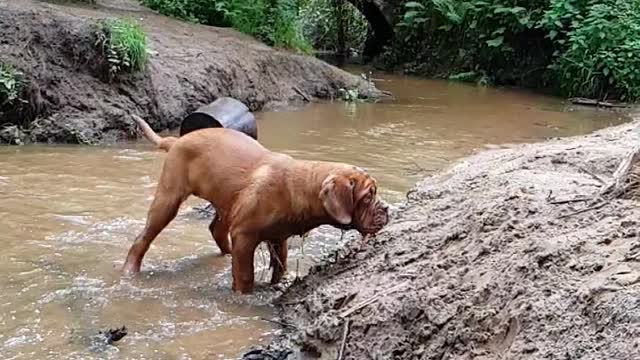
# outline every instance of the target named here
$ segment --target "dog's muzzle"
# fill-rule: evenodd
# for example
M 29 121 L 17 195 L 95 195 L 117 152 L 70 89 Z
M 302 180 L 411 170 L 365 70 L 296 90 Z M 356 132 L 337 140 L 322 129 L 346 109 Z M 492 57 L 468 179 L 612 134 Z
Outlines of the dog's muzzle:
M 360 233 L 364 235 L 369 234 L 374 234 L 380 231 L 387 224 L 389 220 L 389 216 L 388 212 L 389 206 L 385 203 L 381 201 L 377 201 L 365 219 L 362 223 L 358 224 L 357 228 Z

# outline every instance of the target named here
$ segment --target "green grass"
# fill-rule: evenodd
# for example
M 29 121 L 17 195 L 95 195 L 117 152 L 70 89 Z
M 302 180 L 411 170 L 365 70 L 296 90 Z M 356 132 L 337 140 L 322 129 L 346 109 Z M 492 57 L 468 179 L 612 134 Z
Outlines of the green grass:
M 312 51 L 311 45 L 302 34 L 298 11 L 300 6 L 300 0 L 141 0 L 142 4 L 165 15 L 174 17 L 184 20 L 213 26 L 230 27 L 256 38 L 271 46 L 290 49 L 307 54 Z
M 97 43 L 100 47 L 107 63 L 109 75 L 112 76 L 122 73 L 139 71 L 143 70 L 147 60 L 146 46 L 147 44 L 146 35 L 138 24 L 132 20 L 126 20 L 115 18 L 101 20 L 100 27 L 97 36 L 98 38 Z
M 13 105 L 19 99 L 23 83 L 23 74 L 12 66 L 12 65 L 0 62 L 0 109 Z

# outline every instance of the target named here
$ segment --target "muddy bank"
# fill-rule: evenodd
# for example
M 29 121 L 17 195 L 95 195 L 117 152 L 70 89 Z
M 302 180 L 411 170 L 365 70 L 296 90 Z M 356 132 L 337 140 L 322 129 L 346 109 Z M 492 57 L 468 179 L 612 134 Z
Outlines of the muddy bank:
M 30 0 L 14 1 L 0 0 L 0 61 L 12 64 L 24 73 L 27 83 L 23 96 L 24 103 L 19 111 L 0 113 L 0 142 L 95 143 L 119 140 L 135 136 L 134 127 L 127 114 L 133 111 L 148 118 L 155 130 L 175 128 L 186 114 L 221 96 L 232 96 L 244 102 L 253 110 L 303 103 L 316 98 L 331 98 L 343 87 L 358 87 L 363 95 L 374 95 L 378 92 L 362 79 L 316 59 L 275 50 L 233 30 L 202 26 L 181 22 L 161 16 L 138 6 L 134 0 L 102 0 L 94 7 L 77 7 Z M 102 80 L 95 42 L 96 20 L 112 16 L 136 18 L 148 36 L 149 60 L 144 72 L 123 77 L 111 83 Z
M 632 198 L 614 198 L 600 207 L 579 213 L 589 202 L 563 201 L 584 195 L 590 198 L 602 188 L 600 179 L 607 180 L 631 148 L 640 144 L 640 121 L 585 136 L 483 152 L 458 162 L 450 168 L 417 184 L 397 210 L 389 226 L 367 244 L 356 239 L 328 259 L 326 264 L 313 269 L 304 280 L 292 286 L 280 299 L 285 334 L 271 345 L 270 350 L 291 349 L 295 352 L 287 358 L 334 358 L 344 342 L 344 359 L 636 359 L 640 357 L 640 236 L 639 231 L 640 203 Z

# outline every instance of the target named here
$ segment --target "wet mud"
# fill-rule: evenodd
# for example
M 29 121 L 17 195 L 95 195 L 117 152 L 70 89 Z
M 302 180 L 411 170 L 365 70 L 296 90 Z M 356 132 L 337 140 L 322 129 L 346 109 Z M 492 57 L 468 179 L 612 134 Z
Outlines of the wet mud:
M 640 141 L 640 122 L 635 121 L 588 135 L 554 140 L 544 143 L 513 146 L 482 152 L 459 161 L 445 170 L 418 183 L 395 210 L 391 223 L 375 237 L 366 242 L 356 238 L 312 269 L 307 277 L 292 286 L 277 301 L 280 307 L 284 333 L 263 350 L 266 354 L 294 352 L 286 358 L 366 359 L 640 359 L 640 236 L 638 232 L 640 204 L 634 196 L 615 198 L 596 208 L 578 198 L 594 199 L 626 155 Z

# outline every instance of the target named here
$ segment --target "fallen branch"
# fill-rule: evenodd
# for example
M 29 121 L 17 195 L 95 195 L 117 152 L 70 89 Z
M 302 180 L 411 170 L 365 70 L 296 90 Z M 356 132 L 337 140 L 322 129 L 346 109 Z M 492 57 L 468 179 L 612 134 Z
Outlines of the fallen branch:
M 579 169 L 583 172 L 591 176 L 591 177 L 602 185 L 606 184 L 606 181 L 599 176 L 587 169 L 581 166 L 578 166 Z
M 549 203 L 554 205 L 561 204 L 571 203 L 588 201 L 592 199 L 589 197 L 583 196 L 579 196 L 581 197 L 576 197 L 567 199 L 555 200 L 548 200 Z
M 602 202 L 587 207 L 573 212 L 568 214 L 562 215 L 557 218 L 561 219 L 566 218 L 579 214 L 593 210 L 595 210 L 603 207 L 609 203 L 609 201 L 600 201 Z
M 579 105 L 583 105 L 599 107 L 610 108 L 625 108 L 630 106 L 622 103 L 614 103 L 605 101 L 601 101 L 593 99 L 583 98 L 570 98 L 569 101 L 574 104 Z
M 292 86 L 293 90 L 295 91 L 304 98 L 305 101 L 310 102 L 311 102 L 311 100 L 308 95 L 301 91 L 297 86 Z
M 348 316 L 355 312 L 372 304 L 379 300 L 381 298 L 396 291 L 410 282 L 406 281 L 402 283 L 381 292 L 373 296 L 342 312 L 339 316 L 343 318 Z
M 342 360 L 344 356 L 345 352 L 346 344 L 349 331 L 351 319 L 347 319 L 345 322 L 344 326 L 343 335 L 341 343 L 341 346 L 338 355 L 337 360 Z
M 603 186 L 599 194 L 602 198 L 611 199 L 616 198 L 622 195 L 628 190 L 628 186 L 625 184 L 632 166 L 640 160 L 640 147 L 637 146 L 627 154 L 614 173 L 611 180 Z

